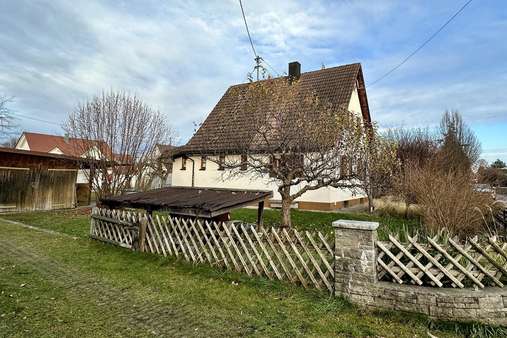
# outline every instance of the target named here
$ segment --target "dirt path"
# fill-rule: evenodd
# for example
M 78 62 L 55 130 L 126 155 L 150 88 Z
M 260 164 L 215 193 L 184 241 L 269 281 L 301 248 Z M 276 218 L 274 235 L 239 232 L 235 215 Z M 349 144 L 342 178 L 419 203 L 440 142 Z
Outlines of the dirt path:
M 70 300 L 75 301 L 78 309 L 80 300 L 93 303 L 99 310 L 101 317 L 108 325 L 112 325 L 116 333 L 120 336 L 132 336 L 140 334 L 148 336 L 167 336 L 171 337 L 184 336 L 206 336 L 207 329 L 182 305 L 172 306 L 165 304 L 159 304 L 154 301 L 139 300 L 128 290 L 122 290 L 111 286 L 95 276 L 36 253 L 29 248 L 21 246 L 1 237 L 0 242 L 0 254 L 14 264 L 20 265 L 37 272 L 43 278 L 49 280 L 58 287 L 64 289 Z M 59 236 L 54 233 L 50 235 Z

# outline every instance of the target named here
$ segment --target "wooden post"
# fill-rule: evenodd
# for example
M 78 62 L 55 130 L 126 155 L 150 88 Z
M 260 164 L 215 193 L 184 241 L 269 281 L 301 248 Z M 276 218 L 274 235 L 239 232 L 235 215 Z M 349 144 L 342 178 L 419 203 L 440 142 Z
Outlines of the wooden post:
M 264 206 L 264 201 L 260 201 L 258 204 L 257 222 L 257 227 L 260 228 L 263 226 L 263 222 Z
M 139 243 L 139 251 L 144 253 L 145 249 L 146 229 L 147 227 L 148 219 L 146 216 L 142 216 L 140 219 L 139 228 L 139 235 L 138 239 Z

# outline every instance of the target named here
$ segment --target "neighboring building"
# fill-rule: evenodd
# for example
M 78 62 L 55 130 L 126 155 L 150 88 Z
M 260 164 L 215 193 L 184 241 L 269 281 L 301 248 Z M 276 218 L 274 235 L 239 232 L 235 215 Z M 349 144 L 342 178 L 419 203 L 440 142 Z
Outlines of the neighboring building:
M 23 132 L 16 143 L 15 149 L 44 153 L 57 154 L 81 158 L 88 158 L 99 159 L 104 156 L 109 157 L 111 153 L 111 148 L 103 141 L 91 141 L 63 136 L 45 134 L 29 132 Z M 85 204 L 89 201 L 91 194 L 91 189 L 88 178 L 87 169 L 81 169 L 77 171 L 76 185 L 76 189 L 79 202 Z
M 143 173 L 141 182 L 135 181 L 137 187 L 141 190 L 154 189 L 171 186 L 172 178 L 172 155 L 176 148 L 176 147 L 167 144 L 157 144 L 154 149 L 153 152 L 150 156 L 150 163 Z
M 81 165 L 79 158 L 64 155 L 6 148 L 0 148 L 0 212 L 11 211 L 42 210 L 69 208 L 75 207 L 77 202 L 76 185 L 76 177 Z
M 172 185 L 177 186 L 191 186 L 193 181 L 196 187 L 206 187 L 267 190 L 273 190 L 273 198 L 267 206 L 275 207 L 280 205 L 281 198 L 277 191 L 277 187 L 266 178 L 240 177 L 224 180 L 221 170 L 216 162 L 206 161 L 207 155 L 203 152 L 210 140 L 214 140 L 215 153 L 230 153 L 234 146 L 233 141 L 239 132 L 252 127 L 248 125 L 246 112 L 241 109 L 244 100 L 240 92 L 250 84 L 246 83 L 230 87 L 214 108 L 202 125 L 185 146 L 178 149 L 174 156 L 172 176 Z M 366 124 L 371 121 L 361 64 L 352 64 L 303 73 L 291 73 L 291 71 L 299 72 L 300 64 L 289 66 L 289 76 L 299 77 L 302 90 L 314 91 L 316 95 L 327 100 L 333 104 L 346 107 L 362 118 Z M 316 190 L 307 192 L 295 201 L 294 207 L 302 209 L 325 210 L 334 210 L 366 202 L 366 195 L 354 195 L 348 190 L 326 187 Z
M 91 155 L 91 157 L 98 159 L 101 154 L 107 154 L 111 152 L 110 147 L 103 141 L 88 141 L 83 139 L 71 138 L 64 136 L 51 135 L 31 132 L 23 132 L 17 142 L 15 147 L 16 149 L 40 152 L 65 155 L 76 157 L 85 157 Z

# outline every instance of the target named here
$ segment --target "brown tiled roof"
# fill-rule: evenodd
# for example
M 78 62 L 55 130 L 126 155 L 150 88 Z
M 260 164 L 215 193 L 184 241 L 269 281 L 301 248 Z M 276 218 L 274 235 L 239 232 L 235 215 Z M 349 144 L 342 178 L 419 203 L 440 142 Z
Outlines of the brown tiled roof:
M 176 147 L 172 145 L 168 144 L 157 144 L 157 146 L 161 155 L 162 156 L 166 157 L 171 155 L 175 149 Z
M 229 87 L 226 92 L 208 116 L 202 125 L 185 146 L 179 148 L 175 156 L 186 154 L 197 153 L 204 151 L 223 151 L 234 150 L 234 146 L 239 139 L 252 137 L 250 121 L 247 110 L 241 108 L 247 104 L 244 99 L 250 83 L 245 83 Z M 299 81 L 301 90 L 311 92 L 320 98 L 336 106 L 348 107 L 349 102 L 357 81 L 362 113 L 365 121 L 371 121 L 360 63 L 351 64 L 314 71 L 302 73 Z M 205 149 L 210 147 L 210 139 L 213 144 L 213 149 Z M 287 78 L 283 78 L 273 79 L 275 81 Z
M 23 132 L 31 151 L 47 153 L 57 147 L 64 155 L 79 157 L 83 155 L 86 151 L 94 146 L 97 146 L 103 154 L 110 154 L 110 148 L 104 141 L 89 141 L 81 139 L 71 138 L 66 139 L 62 136 L 44 134 L 29 132 Z

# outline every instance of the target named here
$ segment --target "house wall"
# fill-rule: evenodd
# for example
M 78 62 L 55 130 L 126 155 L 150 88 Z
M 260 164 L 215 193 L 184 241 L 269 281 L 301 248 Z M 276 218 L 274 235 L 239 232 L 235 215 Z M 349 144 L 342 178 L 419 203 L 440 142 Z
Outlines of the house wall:
M 351 98 L 349 102 L 348 110 L 354 113 L 360 117 L 362 118 L 361 108 L 360 103 L 357 87 L 355 87 L 352 93 Z
M 273 197 L 271 201 L 280 201 L 281 197 L 277 190 L 277 185 L 270 181 L 268 177 L 262 178 L 252 178 L 245 175 L 231 178 L 227 176 L 227 171 L 218 170 L 218 164 L 208 159 L 206 162 L 206 170 L 200 170 L 201 160 L 201 156 L 193 156 L 186 160 L 186 170 L 181 170 L 182 158 L 176 158 L 173 163 L 172 182 L 172 186 L 191 186 L 192 180 L 192 159 L 195 163 L 194 174 L 195 187 L 212 187 L 236 189 L 273 190 Z M 350 191 L 328 187 L 316 190 L 307 192 L 297 199 L 298 207 L 303 209 L 322 210 L 332 210 L 344 207 L 344 201 L 350 201 L 349 206 L 363 202 L 366 196 L 362 194 L 353 195 Z M 239 156 L 238 158 L 230 160 L 239 160 Z M 297 191 L 297 186 L 294 191 Z
M 53 148 L 53 149 L 49 151 L 49 153 L 58 154 L 59 154 L 63 155 L 64 153 L 57 147 Z
M 25 136 L 23 134 L 18 141 L 15 147 L 16 149 L 25 150 L 30 150 L 30 148 L 27 141 Z

